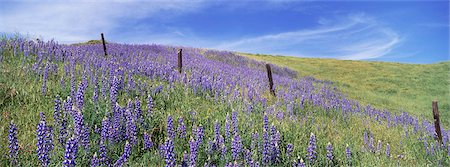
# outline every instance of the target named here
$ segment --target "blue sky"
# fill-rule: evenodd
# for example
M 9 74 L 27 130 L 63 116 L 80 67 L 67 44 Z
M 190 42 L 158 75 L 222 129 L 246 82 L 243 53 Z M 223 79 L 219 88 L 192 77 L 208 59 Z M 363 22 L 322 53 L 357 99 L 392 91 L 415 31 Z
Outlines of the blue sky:
M 54 39 L 63 43 L 74 43 L 99 38 L 100 32 L 104 32 L 107 40 L 123 43 L 151 43 L 188 46 L 253 53 L 310 57 L 414 63 L 432 63 L 449 60 L 449 1 L 435 1 L 431 2 L 419 1 L 278 1 L 234 1 L 135 1 L 131 0 L 110 2 L 101 0 L 96 2 L 84 1 L 20 1 L 2 1 L 0 8 L 0 33 L 22 33 L 34 38 Z

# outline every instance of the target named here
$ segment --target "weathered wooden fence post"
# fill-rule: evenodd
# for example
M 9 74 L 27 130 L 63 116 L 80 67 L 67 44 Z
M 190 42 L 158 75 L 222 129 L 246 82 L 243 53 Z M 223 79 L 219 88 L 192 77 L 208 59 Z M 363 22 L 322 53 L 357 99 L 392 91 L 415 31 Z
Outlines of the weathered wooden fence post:
M 267 73 L 269 81 L 269 86 L 270 92 L 273 96 L 277 96 L 275 94 L 275 90 L 273 88 L 273 81 L 271 68 L 269 64 L 266 64 Z
M 103 45 L 104 55 L 107 56 L 106 43 L 105 42 L 104 35 L 102 32 L 101 35 Z
M 437 137 L 438 141 L 439 141 L 441 145 L 442 143 L 442 136 L 440 126 L 440 120 L 439 116 L 438 105 L 437 100 L 433 100 L 435 101 L 432 101 L 432 107 L 434 119 L 435 126 L 435 130 Z
M 182 71 L 182 49 L 179 49 L 178 52 L 178 68 L 180 74 Z

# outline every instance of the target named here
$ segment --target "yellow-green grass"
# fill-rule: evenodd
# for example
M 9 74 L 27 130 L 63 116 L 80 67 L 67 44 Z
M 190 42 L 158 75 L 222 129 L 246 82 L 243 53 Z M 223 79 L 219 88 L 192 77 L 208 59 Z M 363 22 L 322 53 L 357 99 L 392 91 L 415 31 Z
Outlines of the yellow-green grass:
M 357 100 L 366 105 L 370 104 L 375 107 L 381 109 L 387 109 L 391 111 L 398 112 L 406 111 L 421 116 L 432 118 L 432 100 L 438 100 L 439 107 L 441 116 L 441 120 L 445 126 L 450 126 L 450 61 L 432 64 L 408 64 L 385 62 L 361 61 L 328 59 L 312 58 L 300 58 L 296 57 L 249 54 L 240 53 L 242 55 L 251 58 L 287 67 L 299 72 L 299 76 L 312 76 L 319 79 L 333 81 L 337 87 L 351 98 Z

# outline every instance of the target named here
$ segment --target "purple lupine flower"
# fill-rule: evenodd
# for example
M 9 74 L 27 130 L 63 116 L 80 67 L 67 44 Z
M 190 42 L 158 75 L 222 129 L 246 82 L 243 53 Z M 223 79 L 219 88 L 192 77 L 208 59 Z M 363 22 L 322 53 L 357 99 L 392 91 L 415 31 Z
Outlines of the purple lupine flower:
M 292 156 L 291 155 L 293 151 L 293 144 L 289 143 L 286 145 L 286 155 L 288 158 Z
M 89 150 L 90 144 L 90 139 L 89 141 L 90 135 L 90 127 L 87 125 L 83 125 L 82 128 L 81 140 L 81 144 L 84 148 L 85 150 Z
M 305 167 L 306 166 L 304 161 L 299 155 L 296 161 L 294 161 L 294 164 L 293 162 L 292 167 Z
M 148 98 L 147 104 L 148 112 L 149 116 L 151 116 L 153 111 L 153 100 L 151 95 L 149 93 Z
M 61 119 L 61 103 L 60 99 L 58 95 L 56 95 L 54 102 L 54 121 L 56 125 L 60 125 Z
M 78 88 L 76 96 L 76 100 L 77 108 L 81 110 L 83 110 L 84 102 L 85 91 L 87 86 L 85 82 L 84 84 L 83 80 L 78 86 Z
M 254 132 L 252 135 L 252 139 L 250 149 L 251 147 L 252 152 L 254 150 L 258 150 L 259 146 L 259 136 L 258 132 Z
M 179 135 L 179 139 L 180 138 L 184 139 L 186 136 L 186 127 L 185 125 L 182 117 L 180 117 L 178 121 L 179 123 L 177 130 Z
M 62 118 L 60 122 L 60 127 L 59 132 L 60 130 L 59 136 L 59 140 L 60 144 L 64 147 L 66 143 L 66 140 L 68 135 L 67 128 L 68 124 L 66 116 L 67 114 L 64 113 Z
M 224 159 L 227 153 L 227 146 L 225 144 L 224 139 L 221 135 L 220 145 L 221 149 L 221 158 Z
M 333 154 L 333 147 L 331 143 L 329 141 L 328 144 L 326 146 L 326 155 L 328 160 L 332 162 L 334 157 Z
M 136 134 L 137 134 L 137 130 L 136 126 L 135 121 L 129 108 L 125 111 L 126 123 L 126 136 L 127 136 L 129 141 L 131 145 L 133 145 L 137 143 L 137 139 Z
M 232 111 L 232 119 L 233 133 L 235 135 L 239 132 L 238 128 L 238 124 L 237 113 L 235 110 L 233 113 Z
M 280 139 L 280 133 L 277 131 L 275 126 L 273 125 L 271 126 L 270 143 L 270 152 L 271 152 L 270 156 L 272 163 L 278 163 L 280 161 L 279 157 L 281 152 L 279 147 Z
M 93 157 L 91 161 L 91 165 L 89 166 L 94 167 L 100 166 L 100 161 L 97 157 L 97 153 L 94 153 Z
M 391 157 L 390 152 L 390 147 L 389 143 L 387 143 L 386 148 L 386 155 L 389 159 L 390 155 Z
M 211 140 L 209 137 L 208 142 L 207 153 L 210 155 L 214 154 L 213 153 L 216 149 L 216 142 L 215 144 L 214 140 Z
M 17 162 L 18 150 L 19 148 L 17 136 L 17 129 L 15 124 L 11 121 L 9 131 L 8 142 L 9 140 L 9 152 L 10 164 L 11 166 L 15 166 L 18 165 Z
M 315 151 L 317 146 L 316 145 L 316 138 L 314 134 L 312 133 L 311 133 L 309 141 L 309 144 L 307 150 L 307 156 L 310 164 L 313 164 L 315 159 L 317 158 L 316 154 L 318 153 Z
M 181 167 L 188 167 L 188 155 L 186 151 L 183 153 L 183 158 L 181 163 Z
M 167 133 L 169 138 L 173 140 L 174 138 L 175 140 L 175 133 L 173 127 L 173 119 L 171 115 L 169 115 L 167 119 Z
M 80 138 L 82 135 L 82 131 L 84 122 L 82 113 L 81 112 L 77 107 L 73 106 L 72 109 L 74 112 L 73 111 L 74 123 L 74 135 L 77 140 L 77 144 L 79 142 Z
M 214 127 L 215 140 L 219 140 L 218 139 L 220 135 L 220 124 L 216 119 L 214 126 Z
M 253 161 L 252 158 L 252 154 L 250 150 L 246 149 L 244 151 L 244 156 L 245 162 L 246 162 L 248 166 L 252 166 Z
M 234 139 L 233 137 L 231 148 L 233 160 L 237 160 L 238 159 L 240 154 L 242 150 L 242 146 L 241 139 L 239 135 L 240 134 L 235 134 Z
M 352 154 L 349 146 L 347 143 L 346 147 L 345 151 L 346 149 L 345 153 L 346 151 L 346 156 L 347 160 L 351 160 L 352 156 Z
M 66 167 L 75 167 L 76 165 L 76 164 L 75 160 L 77 156 L 78 148 L 77 139 L 74 137 L 72 137 L 68 139 L 66 144 L 64 157 L 63 166 Z
M 142 122 L 141 117 L 142 112 L 141 108 L 141 104 L 139 99 L 137 98 L 139 97 L 135 97 L 135 107 L 134 111 L 136 123 L 140 123 Z
M 228 140 L 230 137 L 230 125 L 229 116 L 228 112 L 226 116 L 225 129 L 225 136 Z
M 147 150 L 149 150 L 152 146 L 153 148 L 153 143 L 150 136 L 149 136 L 147 132 L 145 132 L 144 135 L 144 149 Z
M 268 126 L 269 123 L 267 114 L 265 112 L 263 119 L 263 127 L 266 132 L 270 131 L 269 130 L 269 124 Z
M 124 149 L 123 153 L 119 158 L 114 164 L 113 166 L 115 167 L 119 167 L 124 165 L 127 161 L 131 153 L 132 145 L 127 141 L 124 147 Z
M 99 151 L 100 155 L 99 163 L 105 166 L 109 166 L 109 157 L 108 159 L 107 155 L 106 144 L 105 146 L 104 141 L 100 141 Z
M 176 166 L 174 150 L 174 146 L 173 142 L 171 138 L 168 138 L 166 142 L 165 143 L 165 151 L 164 155 L 166 164 L 165 167 L 172 167 Z
M 66 114 L 72 114 L 72 105 L 73 107 L 72 98 L 69 96 L 68 96 L 64 103 L 64 110 Z
M 382 144 L 381 140 L 378 140 L 377 147 L 377 148 L 376 152 L 379 153 L 381 152 Z
M 375 150 L 374 145 L 374 140 L 373 135 L 374 134 L 370 133 L 369 143 L 368 147 L 371 152 L 373 152 L 375 151 L 374 148 Z
M 45 139 L 44 138 L 45 142 L 46 152 L 48 153 L 53 150 L 54 147 L 53 142 L 53 130 L 52 126 L 46 126 Z
M 367 131 L 364 131 L 364 145 L 367 146 L 368 146 L 368 135 Z
M 197 143 L 191 135 L 191 137 L 189 142 L 190 148 L 189 165 L 190 166 L 196 166 L 196 164 L 198 153 L 198 147 Z
M 269 140 L 269 136 L 268 132 L 264 129 L 263 136 L 262 135 L 263 139 L 263 143 L 262 160 L 263 165 L 268 165 L 268 164 L 270 160 L 270 149 L 271 151 Z
M 203 141 L 204 134 L 203 127 L 202 125 L 198 125 L 200 126 L 198 127 L 196 132 L 197 134 L 197 147 L 199 148 Z
M 47 145 L 47 141 L 45 140 L 47 135 L 47 128 L 45 118 L 42 112 L 41 113 L 41 119 L 38 125 L 37 126 L 37 142 L 36 147 L 37 145 L 37 150 L 38 159 L 41 163 L 42 166 L 48 166 L 49 162 L 49 158 L 47 150 L 48 149 Z
M 106 117 L 104 117 L 102 121 L 101 136 L 101 141 L 105 142 L 109 137 L 109 132 L 108 132 L 110 124 L 108 118 Z

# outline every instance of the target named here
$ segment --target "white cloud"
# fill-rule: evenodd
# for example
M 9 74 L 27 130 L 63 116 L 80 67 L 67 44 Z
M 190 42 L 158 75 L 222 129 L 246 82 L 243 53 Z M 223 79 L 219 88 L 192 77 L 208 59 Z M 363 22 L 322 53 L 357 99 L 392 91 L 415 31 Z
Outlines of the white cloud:
M 158 0 L 154 1 L 133 1 L 128 1 L 58 1 L 22 1 L 13 4 L 13 7 L 9 8 L 5 7 L 1 9 L 0 22 L 0 32 L 28 34 L 33 37 L 42 37 L 48 40 L 53 38 L 64 43 L 78 42 L 98 37 L 100 32 L 107 33 L 117 28 L 121 24 L 121 20 L 138 19 L 148 17 L 158 16 L 162 12 L 170 11 L 172 15 L 182 14 L 186 12 L 194 11 L 201 6 L 201 1 L 162 1 Z
M 214 48 L 239 51 L 243 52 L 287 55 L 307 57 L 321 57 L 358 60 L 363 59 L 371 59 L 380 57 L 390 52 L 401 40 L 398 34 L 387 27 L 382 26 L 376 19 L 367 16 L 363 14 L 353 14 L 342 18 L 336 18 L 332 19 L 320 18 L 318 21 L 319 27 L 312 29 L 302 29 L 295 31 L 285 32 L 274 34 L 268 34 L 250 38 L 227 42 L 217 46 Z

